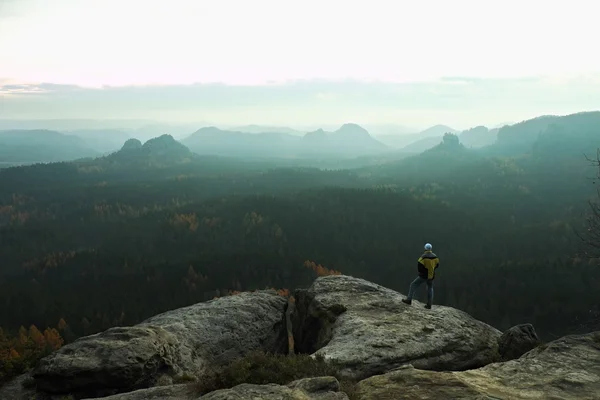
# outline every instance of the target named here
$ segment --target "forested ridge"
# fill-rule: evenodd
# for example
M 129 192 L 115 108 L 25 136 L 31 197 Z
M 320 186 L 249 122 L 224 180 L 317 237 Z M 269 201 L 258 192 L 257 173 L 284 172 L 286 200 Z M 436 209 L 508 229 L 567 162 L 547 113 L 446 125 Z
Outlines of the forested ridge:
M 457 307 L 502 330 L 521 322 L 532 322 L 544 339 L 586 329 L 598 321 L 600 298 L 600 271 L 598 255 L 590 254 L 580 236 L 587 237 L 588 202 L 597 196 L 591 177 L 597 172 L 585 159 L 600 147 L 600 113 L 584 113 L 542 122 L 535 120 L 500 129 L 497 144 L 478 150 L 465 149 L 452 134 L 445 137 L 444 142 L 418 156 L 379 163 L 365 161 L 363 168 L 329 170 L 284 166 L 276 161 L 250 161 L 195 155 L 168 136 L 153 139 L 149 146 L 127 148 L 110 156 L 67 163 L 44 164 L 0 170 L 0 327 L 0 355 L 15 359 L 11 348 L 38 335 L 20 327 L 52 328 L 49 347 L 61 345 L 53 332 L 60 332 L 66 341 L 118 325 L 131 325 L 160 312 L 240 291 L 268 288 L 289 289 L 310 284 L 315 275 L 315 265 L 373 281 L 405 293 L 416 272 L 416 261 L 425 242 L 431 242 L 442 263 L 436 275 L 434 303 Z

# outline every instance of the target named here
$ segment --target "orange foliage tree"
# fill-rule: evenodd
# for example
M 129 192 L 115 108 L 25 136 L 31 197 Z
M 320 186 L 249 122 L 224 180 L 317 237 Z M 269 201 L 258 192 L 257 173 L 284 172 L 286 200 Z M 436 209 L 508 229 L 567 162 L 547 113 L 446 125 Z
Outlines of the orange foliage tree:
M 14 337 L 4 333 L 0 328 L 0 383 L 5 381 L 21 373 L 34 366 L 41 358 L 62 347 L 64 341 L 57 329 L 53 328 L 46 328 L 43 333 L 34 325 L 31 325 L 29 330 L 22 326 Z M 66 327 L 66 323 L 62 318 L 59 322 L 59 328 L 62 322 Z
M 322 277 L 320 276 L 337 275 L 341 275 L 341 272 L 331 269 L 329 269 L 321 265 L 309 260 L 307 260 L 304 264 L 305 268 L 311 269 L 316 272 L 317 276 Z
M 196 213 L 191 213 L 187 214 L 175 214 L 170 220 L 171 225 L 179 227 L 183 227 L 187 229 L 192 232 L 194 232 L 198 229 L 199 223 Z

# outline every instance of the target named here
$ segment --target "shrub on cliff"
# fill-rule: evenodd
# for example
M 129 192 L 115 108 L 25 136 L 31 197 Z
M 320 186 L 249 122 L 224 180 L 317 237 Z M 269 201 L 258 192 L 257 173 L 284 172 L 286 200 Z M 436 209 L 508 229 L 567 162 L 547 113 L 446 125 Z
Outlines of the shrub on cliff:
M 326 376 L 333 376 L 342 381 L 334 365 L 328 363 L 320 356 L 313 357 L 305 354 L 288 355 L 282 354 L 273 354 L 256 351 L 251 353 L 220 370 L 213 371 L 209 379 L 203 379 L 195 385 L 198 393 L 205 394 L 216 390 L 230 388 L 243 383 L 264 385 L 269 383 L 284 385 L 299 379 Z M 350 390 L 352 384 L 348 382 L 342 382 L 342 389 Z

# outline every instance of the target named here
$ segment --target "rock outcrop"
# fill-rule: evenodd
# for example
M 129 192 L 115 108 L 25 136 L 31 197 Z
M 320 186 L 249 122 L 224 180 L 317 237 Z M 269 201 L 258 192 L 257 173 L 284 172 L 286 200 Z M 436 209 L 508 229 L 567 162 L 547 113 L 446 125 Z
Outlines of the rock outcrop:
M 95 399 L 88 398 L 83 400 L 192 400 L 201 398 L 196 392 L 195 394 L 194 386 L 189 384 L 177 384 L 179 385 L 163 386 L 159 386 L 146 389 L 142 389 L 126 393 L 118 394 L 100 398 L 93 398 Z
M 319 354 L 338 365 L 342 375 L 355 379 L 362 379 L 389 371 L 406 364 L 411 364 L 416 368 L 430 370 L 462 370 L 484 366 L 498 359 L 498 339 L 502 332 L 473 318 L 464 312 L 452 308 L 434 305 L 432 310 L 424 309 L 423 305 L 414 300 L 412 307 L 401 302 L 402 297 L 399 293 L 362 279 L 340 275 L 323 277 L 316 280 L 309 289 L 296 291 L 295 335 L 296 351 Z
M 539 338 L 534 328 L 531 324 L 522 324 L 510 328 L 502 334 L 498 341 L 499 347 L 499 353 L 503 361 L 515 359 L 538 346 L 540 342 Z
M 194 393 L 194 385 L 179 385 L 151 388 L 102 398 L 87 400 L 253 400 L 257 399 L 274 400 L 348 400 L 348 396 L 340 390 L 339 382 L 333 377 L 321 377 L 298 380 L 284 386 L 273 384 L 264 385 L 242 384 L 229 389 L 218 390 L 202 396 Z
M 299 352 L 322 356 L 336 367 L 336 376 L 360 381 L 355 388 L 359 399 L 524 399 L 600 399 L 600 333 L 567 336 L 541 346 L 532 325 L 519 325 L 502 334 L 497 330 L 456 309 L 436 305 L 429 311 L 416 301 L 410 306 L 401 302 L 403 295 L 365 280 L 346 276 L 319 277 L 309 289 L 295 291 L 295 303 L 270 291 L 243 293 L 163 313 L 134 326 L 113 328 L 101 333 L 79 339 L 42 360 L 37 368 L 0 389 L 0 400 L 53 400 L 63 395 L 72 395 L 74 399 L 133 400 L 206 400 L 285 399 L 348 400 L 335 377 L 304 378 L 286 385 L 262 385 L 244 384 L 202 395 L 194 383 L 180 384 L 192 378 L 214 377 L 211 373 L 256 350 L 275 353 L 287 353 L 290 347 Z M 500 356 L 513 360 L 500 362 Z
M 334 377 L 321 377 L 319 378 L 311 378 L 293 382 L 288 385 L 284 386 L 272 384 L 268 385 L 259 385 L 243 384 L 230 389 L 221 390 L 213 392 L 201 397 L 202 400 L 253 400 L 257 399 L 266 400 L 330 400 L 349 400 L 346 394 L 339 391 L 339 383 Z
M 17 377 L 11 381 L 0 387 L 0 400 L 28 400 L 32 399 L 39 400 L 46 400 L 44 396 L 40 396 L 36 393 L 34 388 L 28 387 L 27 383 L 31 380 L 30 374 L 26 373 Z
M 174 377 L 185 375 L 201 378 L 207 371 L 228 364 L 251 351 L 285 352 L 287 348 L 287 338 L 284 315 L 288 300 L 271 292 L 255 292 L 231 296 L 163 313 L 132 327 L 113 328 L 101 333 L 76 340 L 43 360 L 33 373 L 38 390 L 50 393 L 75 393 L 92 397 L 125 392 L 152 386 L 163 376 Z
M 405 367 L 389 373 L 369 378 L 358 384 L 358 398 L 362 400 L 389 399 L 414 399 L 433 400 L 458 399 L 481 400 L 500 399 L 523 400 L 548 400 L 552 399 L 571 400 L 591 400 L 600 398 L 600 332 L 590 334 L 567 336 L 532 350 L 516 360 L 491 364 L 478 369 L 459 372 L 438 372 L 419 370 L 412 367 Z

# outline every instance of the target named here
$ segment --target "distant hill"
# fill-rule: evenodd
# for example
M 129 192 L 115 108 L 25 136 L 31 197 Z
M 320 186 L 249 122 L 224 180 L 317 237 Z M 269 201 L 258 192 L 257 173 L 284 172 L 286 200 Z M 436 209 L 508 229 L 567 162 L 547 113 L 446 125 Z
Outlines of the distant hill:
M 143 141 L 158 137 L 167 134 L 179 140 L 185 137 L 189 136 L 189 134 L 195 130 L 198 125 L 192 124 L 176 124 L 158 123 L 147 124 L 130 131 L 130 137 L 136 137 Z
M 85 129 L 83 130 L 62 131 L 66 134 L 73 135 L 83 139 L 84 143 L 89 147 L 100 153 L 106 153 L 118 150 L 123 142 L 130 138 L 130 135 L 125 131 L 113 129 Z
M 188 137 L 183 139 L 182 143 L 187 146 L 196 153 L 202 155 L 214 155 L 244 157 L 287 156 L 292 155 L 301 141 L 301 137 L 291 135 L 287 133 L 268 132 L 264 133 L 252 133 L 222 130 L 216 127 L 206 127 L 198 130 Z
M 417 133 L 398 135 L 378 135 L 376 139 L 389 146 L 394 148 L 403 149 L 412 144 L 415 144 L 415 149 L 420 149 L 417 151 L 422 151 L 425 149 L 430 148 L 441 141 L 441 137 L 446 133 L 458 133 L 458 131 L 448 126 L 438 124 Z M 426 140 L 430 138 L 438 138 L 435 140 Z M 416 144 L 417 142 L 421 142 L 421 144 Z
M 10 130 L 6 131 L 0 131 L 0 162 L 27 163 L 68 161 L 80 158 L 100 156 L 100 153 L 92 149 L 79 137 L 71 135 L 66 135 L 59 132 L 48 130 Z
M 557 116 L 542 116 L 517 123 L 513 125 L 505 126 L 500 129 L 498 133 L 498 142 L 499 146 L 508 147 L 506 146 L 523 148 L 530 147 L 537 139 L 542 132 L 547 129 L 550 124 L 559 120 L 561 118 Z
M 307 133 L 303 139 L 303 150 L 308 153 L 324 153 L 341 155 L 346 156 L 353 156 L 371 154 L 381 152 L 386 150 L 387 146 L 371 136 L 367 130 L 356 124 L 344 124 L 344 125 L 334 132 L 326 132 L 322 130 Z
M 566 154 L 566 150 L 571 149 L 569 155 L 577 154 L 581 156 L 581 151 L 587 148 L 594 149 L 600 146 L 600 112 L 585 112 L 562 116 L 542 116 L 511 125 L 507 125 L 501 128 L 489 129 L 484 126 L 478 126 L 461 132 L 457 136 L 461 144 L 468 148 L 485 148 L 488 155 L 517 155 L 535 152 L 539 154 L 553 151 L 557 154 Z M 444 135 L 434 137 L 425 137 L 402 148 L 403 153 L 421 153 L 437 146 L 443 141 Z
M 459 138 L 462 144 L 463 144 L 467 147 L 473 148 L 477 148 L 491 145 L 495 143 L 497 139 L 499 128 L 489 129 L 484 126 L 478 126 L 464 131 L 459 134 Z
M 378 124 L 370 124 L 360 125 L 369 131 L 372 135 L 378 139 L 381 137 L 403 135 L 412 134 L 417 130 L 403 125 L 395 124 Z
M 460 132 L 448 126 L 439 124 L 434 126 L 433 126 L 424 130 L 417 134 L 423 137 L 431 137 L 442 136 L 446 133 L 451 133 L 456 134 Z
M 590 144 L 597 147 L 600 146 L 600 112 L 598 111 L 577 113 L 564 116 L 542 116 L 515 124 L 501 128 L 498 132 L 498 137 L 496 146 L 496 150 L 505 153 L 519 153 L 531 151 L 534 145 L 550 128 L 554 132 L 563 132 L 562 136 L 568 143 L 569 139 L 576 140 L 582 139 L 580 135 L 585 135 L 589 133 L 591 138 L 596 138 L 596 141 Z
M 252 133 L 256 134 L 263 133 L 284 133 L 297 136 L 301 136 L 305 134 L 305 132 L 291 128 L 287 127 L 261 126 L 263 125 L 244 125 L 246 126 L 241 126 L 233 128 L 233 130 L 246 133 Z
M 365 129 L 355 124 L 346 124 L 333 132 L 327 132 L 322 129 L 307 133 L 303 136 L 298 136 L 282 132 L 274 132 L 252 133 L 222 130 L 215 127 L 202 128 L 181 141 L 196 153 L 226 156 L 247 157 L 274 157 L 278 158 L 295 157 L 309 157 L 326 155 L 339 156 L 359 156 L 385 151 L 386 146 L 372 137 Z
M 410 153 L 421 153 L 425 151 L 434 147 L 442 142 L 442 135 L 437 137 L 426 137 L 416 141 L 402 148 L 402 151 Z
M 187 147 L 176 140 L 170 135 L 165 134 L 149 140 L 142 145 L 138 139 L 130 139 L 126 141 L 120 150 L 106 157 L 107 161 L 115 161 L 121 163 L 147 163 L 165 165 L 186 162 L 196 157 Z
M 0 130 L 52 130 L 61 132 L 79 130 L 112 130 L 110 129 L 126 130 L 133 129 L 140 126 L 151 123 L 152 121 L 131 119 L 0 119 Z
M 468 148 L 478 148 L 491 145 L 495 143 L 499 129 L 491 129 L 491 130 L 484 126 L 478 126 L 461 132 L 451 131 L 446 132 L 449 133 L 456 134 L 463 145 Z M 402 152 L 413 153 L 420 153 L 432 148 L 439 144 L 443 141 L 444 134 L 440 134 L 442 135 L 425 137 L 410 144 L 402 148 Z M 429 132 L 436 132 L 433 130 Z

